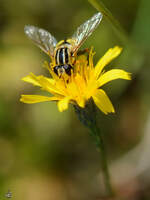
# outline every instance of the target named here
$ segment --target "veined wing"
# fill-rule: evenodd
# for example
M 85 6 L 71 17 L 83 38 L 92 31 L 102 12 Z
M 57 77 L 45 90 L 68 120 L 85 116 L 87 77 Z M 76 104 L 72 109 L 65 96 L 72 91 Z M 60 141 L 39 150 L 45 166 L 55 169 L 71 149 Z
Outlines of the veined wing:
M 55 38 L 47 31 L 43 29 L 36 27 L 27 25 L 26 27 L 25 25 L 24 31 L 27 36 L 39 47 L 46 53 L 51 55 L 53 58 L 54 54 L 54 50 L 56 46 L 57 42 Z
M 80 47 L 85 40 L 89 37 L 99 24 L 102 18 L 102 14 L 100 12 L 94 15 L 94 16 L 78 27 L 76 32 L 73 34 L 72 38 L 74 41 L 73 49 L 72 50 L 74 54 Z

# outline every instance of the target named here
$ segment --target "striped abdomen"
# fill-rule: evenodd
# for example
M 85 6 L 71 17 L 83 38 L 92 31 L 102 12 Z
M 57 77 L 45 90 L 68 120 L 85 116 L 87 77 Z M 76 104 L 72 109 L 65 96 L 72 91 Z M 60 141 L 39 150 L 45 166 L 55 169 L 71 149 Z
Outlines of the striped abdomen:
M 62 65 L 70 63 L 69 62 L 70 53 L 67 47 L 63 47 L 65 48 L 61 48 L 57 49 L 55 56 L 55 61 L 56 65 Z

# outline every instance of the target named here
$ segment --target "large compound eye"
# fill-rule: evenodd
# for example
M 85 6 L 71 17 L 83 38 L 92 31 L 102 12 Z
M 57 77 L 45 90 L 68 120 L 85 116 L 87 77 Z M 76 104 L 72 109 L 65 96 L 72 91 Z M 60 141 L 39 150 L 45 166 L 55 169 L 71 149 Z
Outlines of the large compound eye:
M 73 69 L 71 65 L 64 65 L 65 72 L 70 76 L 71 76 L 71 69 Z
M 55 74 L 58 75 L 58 66 L 55 66 L 54 69 Z

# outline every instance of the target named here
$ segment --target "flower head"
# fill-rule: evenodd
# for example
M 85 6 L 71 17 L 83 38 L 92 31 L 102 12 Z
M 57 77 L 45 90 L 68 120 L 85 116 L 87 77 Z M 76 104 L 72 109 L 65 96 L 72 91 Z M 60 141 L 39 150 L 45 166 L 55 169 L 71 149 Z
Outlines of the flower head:
M 98 62 L 94 68 L 93 57 L 94 53 L 92 49 L 90 50 L 88 59 L 84 54 L 77 57 L 76 62 L 74 66 L 74 70 L 72 71 L 71 76 L 65 75 L 67 76 L 58 77 L 52 70 L 51 66 L 47 65 L 47 67 L 50 73 L 52 78 L 48 78 L 41 75 L 37 76 L 32 73 L 21 80 L 31 83 L 36 86 L 38 86 L 42 89 L 52 94 L 52 96 L 28 95 L 21 95 L 20 101 L 25 103 L 29 103 L 29 104 L 47 101 L 56 101 L 58 106 L 59 111 L 61 112 L 67 109 L 69 103 L 75 104 L 82 108 L 84 108 L 88 100 L 92 98 L 97 106 L 102 112 L 106 114 L 115 112 L 114 108 L 110 100 L 105 92 L 101 87 L 107 83 L 113 80 L 118 79 L 124 79 L 129 80 L 131 79 L 130 74 L 120 69 L 114 69 L 104 72 L 103 68 L 121 53 L 121 48 L 117 46 L 116 47 L 109 49 L 105 54 Z

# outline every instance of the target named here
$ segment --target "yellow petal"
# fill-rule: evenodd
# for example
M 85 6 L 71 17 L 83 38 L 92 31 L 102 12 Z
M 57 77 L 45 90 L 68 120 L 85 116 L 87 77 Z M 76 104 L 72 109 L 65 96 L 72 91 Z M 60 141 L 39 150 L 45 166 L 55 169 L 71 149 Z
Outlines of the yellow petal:
M 108 64 L 121 53 L 122 50 L 123 49 L 117 46 L 116 47 L 109 49 L 105 54 L 98 62 L 95 67 L 95 74 L 96 78 L 98 78 L 104 67 Z
M 97 81 L 98 83 L 98 87 L 100 87 L 108 82 L 109 82 L 116 79 L 122 79 L 131 80 L 131 74 L 123 70 L 117 69 L 113 69 L 101 75 Z
M 42 89 L 43 89 L 53 94 L 54 93 L 61 94 L 61 90 L 60 90 L 56 87 L 54 83 L 56 82 L 50 82 L 52 81 L 48 80 L 49 79 L 43 76 L 40 76 L 41 77 L 38 77 L 40 85 L 41 83 Z
M 114 113 L 115 111 L 113 106 L 111 102 L 106 94 L 102 89 L 98 89 L 95 94 L 96 95 L 92 96 L 95 103 L 100 110 L 106 114 L 111 113 L 111 112 Z
M 45 77 L 41 75 L 39 76 L 37 76 L 32 73 L 30 73 L 30 74 L 23 78 L 21 79 L 24 81 L 32 84 L 37 86 L 41 86 L 40 82 L 39 84 L 40 80 L 41 79 L 43 78 L 46 79 L 49 83 L 54 85 L 55 84 L 55 80 L 54 79 Z
M 33 75 L 31 72 L 30 75 L 28 75 L 25 77 L 20 80 L 22 80 L 26 82 L 30 83 L 36 86 L 42 86 L 39 84 L 39 80 L 38 82 L 34 77 L 33 79 Z
M 55 101 L 60 100 L 60 98 L 54 97 L 49 97 L 37 95 L 21 95 L 20 101 L 24 103 L 33 104 L 33 103 L 37 103 L 47 101 Z
M 41 75 L 39 76 L 37 76 L 32 73 L 29 73 L 31 74 L 27 76 L 22 79 L 22 80 L 33 84 L 34 85 L 42 87 L 42 89 L 47 91 L 53 94 L 55 94 L 64 95 L 64 91 L 61 90 L 61 88 L 57 88 L 55 84 L 55 80 L 53 79 L 51 79 Z
M 78 98 L 80 99 L 76 99 L 76 103 L 82 108 L 86 107 L 85 106 L 85 100 L 82 98 Z
M 58 101 L 58 105 L 57 103 L 58 109 L 61 113 L 62 112 L 67 109 L 68 109 L 68 106 L 70 98 L 68 97 L 63 98 L 62 100 Z

